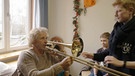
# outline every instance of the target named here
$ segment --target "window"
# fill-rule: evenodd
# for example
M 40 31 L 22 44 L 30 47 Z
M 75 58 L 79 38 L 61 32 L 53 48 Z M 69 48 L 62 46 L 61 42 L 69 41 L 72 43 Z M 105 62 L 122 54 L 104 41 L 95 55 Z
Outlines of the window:
M 31 0 L 0 0 L 0 53 L 3 52 L 8 52 L 14 50 L 22 49 L 27 47 L 27 35 L 29 31 L 31 25 L 30 22 L 31 18 L 30 11 L 31 13 L 30 9 L 31 3 L 30 5 L 31 1 L 30 3 Z
M 2 11 L 0 11 L 0 48 L 3 48 L 2 42 L 3 44 L 2 40 L 3 42 L 2 36 L 2 32 L 3 34 L 2 29 Z M 2 0 L 0 0 L 0 10 L 2 10 Z

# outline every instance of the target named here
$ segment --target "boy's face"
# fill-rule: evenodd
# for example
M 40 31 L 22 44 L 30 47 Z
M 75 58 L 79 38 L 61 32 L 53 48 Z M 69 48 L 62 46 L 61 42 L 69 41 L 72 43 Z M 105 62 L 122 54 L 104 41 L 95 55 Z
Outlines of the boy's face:
M 108 39 L 106 38 L 100 38 L 101 43 L 102 47 L 107 48 L 108 46 Z

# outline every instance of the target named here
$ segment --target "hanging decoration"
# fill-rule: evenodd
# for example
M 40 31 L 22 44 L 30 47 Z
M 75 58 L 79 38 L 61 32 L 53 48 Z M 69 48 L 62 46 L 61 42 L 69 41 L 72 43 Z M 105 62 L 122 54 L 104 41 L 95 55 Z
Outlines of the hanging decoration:
M 74 6 L 75 16 L 73 18 L 73 25 L 75 26 L 73 39 L 77 38 L 78 36 L 79 38 L 78 29 L 78 19 L 81 14 L 81 13 L 83 10 L 84 9 L 80 8 L 80 0 L 74 0 Z
M 87 8 L 92 6 L 96 4 L 96 0 L 84 0 L 84 14 L 86 14 L 87 10 Z
M 74 7 L 73 7 L 75 12 L 75 16 L 73 18 L 73 25 L 75 26 L 73 39 L 77 38 L 78 36 L 79 38 L 78 29 L 79 26 L 78 25 L 78 20 L 80 16 L 82 11 L 84 10 L 84 14 L 86 14 L 86 8 L 90 7 L 94 5 L 95 5 L 96 1 L 94 0 L 84 0 L 84 9 L 82 8 L 80 8 L 80 0 L 74 0 L 73 3 L 74 3 Z
M 87 8 L 92 6 L 95 5 L 96 1 L 94 0 L 84 0 L 84 8 Z

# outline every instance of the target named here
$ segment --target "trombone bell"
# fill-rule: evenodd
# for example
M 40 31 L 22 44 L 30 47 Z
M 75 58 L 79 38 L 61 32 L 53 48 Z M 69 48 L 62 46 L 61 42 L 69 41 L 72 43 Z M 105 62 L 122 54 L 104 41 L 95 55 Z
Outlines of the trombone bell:
M 82 54 L 83 48 L 83 40 L 80 38 L 76 38 L 73 40 L 72 47 L 72 51 L 71 49 L 73 56 L 77 57 L 80 56 L 81 52 Z
M 72 41 L 74 42 L 71 44 L 62 43 L 60 42 L 48 41 L 48 45 L 50 45 L 54 47 L 58 44 L 61 45 L 66 46 L 64 47 L 70 48 L 72 53 L 74 57 L 78 57 L 82 52 L 83 48 L 83 40 L 80 38 L 76 38 Z

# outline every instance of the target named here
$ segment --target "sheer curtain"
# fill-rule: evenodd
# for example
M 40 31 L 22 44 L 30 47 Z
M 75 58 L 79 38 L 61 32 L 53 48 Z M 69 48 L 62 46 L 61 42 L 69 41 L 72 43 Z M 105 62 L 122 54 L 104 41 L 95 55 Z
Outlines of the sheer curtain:
M 33 28 L 38 27 L 47 27 L 48 29 L 48 0 L 34 0 L 33 5 L 33 18 L 32 23 L 33 21 L 32 25 L 33 23 Z

